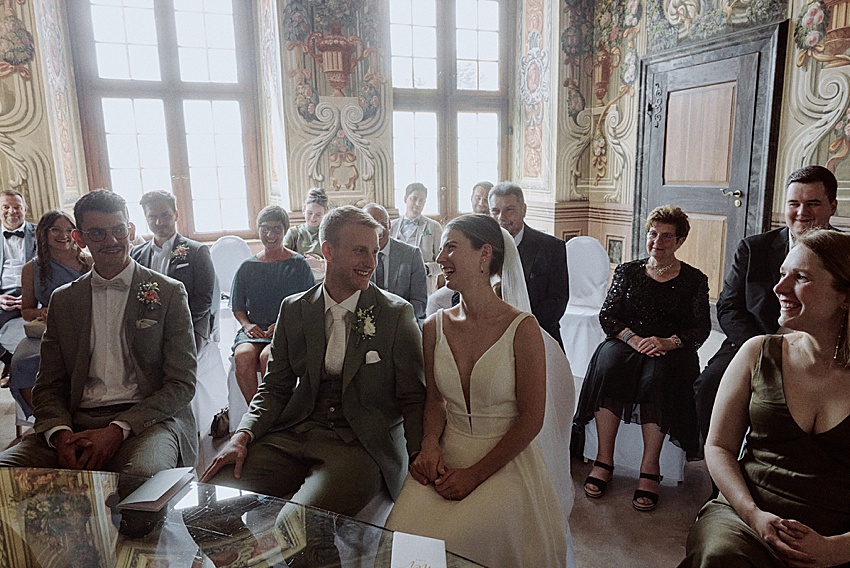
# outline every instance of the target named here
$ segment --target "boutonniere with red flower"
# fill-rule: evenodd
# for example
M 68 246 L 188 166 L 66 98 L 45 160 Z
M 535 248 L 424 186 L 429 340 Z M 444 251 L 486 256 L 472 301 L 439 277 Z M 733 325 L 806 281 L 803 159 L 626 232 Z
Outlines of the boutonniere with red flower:
M 152 310 L 161 305 L 159 294 L 159 287 L 157 282 L 148 281 L 140 284 L 137 299 L 150 310 Z
M 172 262 L 177 261 L 186 261 L 189 251 L 189 247 L 185 242 L 176 247 L 174 249 L 170 254 L 170 259 Z

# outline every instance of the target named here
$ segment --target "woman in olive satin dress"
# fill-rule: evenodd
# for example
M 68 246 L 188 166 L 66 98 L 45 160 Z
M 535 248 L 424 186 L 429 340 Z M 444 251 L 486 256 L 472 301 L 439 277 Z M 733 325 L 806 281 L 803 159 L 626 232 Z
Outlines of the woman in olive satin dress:
M 725 373 L 718 392 L 705 449 L 707 465 L 721 495 L 703 506 L 687 540 L 687 556 L 680 567 L 771 567 L 834 566 L 850 564 L 850 338 L 848 334 L 848 309 L 850 305 L 850 235 L 829 230 L 818 230 L 799 236 L 781 267 L 781 279 L 774 289 L 781 306 L 779 324 L 792 333 L 754 337 L 743 345 Z

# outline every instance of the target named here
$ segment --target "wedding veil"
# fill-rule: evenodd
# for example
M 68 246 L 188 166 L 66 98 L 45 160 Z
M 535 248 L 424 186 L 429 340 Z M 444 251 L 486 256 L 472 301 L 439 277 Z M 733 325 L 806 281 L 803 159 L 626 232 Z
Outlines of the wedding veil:
M 546 394 L 546 407 L 543 426 L 536 439 L 542 451 L 562 509 L 567 536 L 568 548 L 567 566 L 576 566 L 568 522 L 574 499 L 574 492 L 570 472 L 569 449 L 572 417 L 575 401 L 573 377 L 567 360 L 558 343 L 541 328 L 546 352 L 547 383 Z M 513 237 L 503 227 L 504 261 L 501 277 L 501 294 L 504 301 L 523 312 L 532 312 L 520 256 Z M 523 354 L 517 353 L 516 358 L 521 360 Z

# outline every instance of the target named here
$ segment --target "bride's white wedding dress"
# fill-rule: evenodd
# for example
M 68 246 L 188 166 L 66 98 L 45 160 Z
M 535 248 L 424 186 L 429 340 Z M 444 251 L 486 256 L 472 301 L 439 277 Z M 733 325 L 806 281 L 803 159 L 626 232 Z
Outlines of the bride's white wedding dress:
M 566 521 L 554 486 L 538 443 L 535 439 L 520 454 L 485 481 L 462 501 L 444 500 L 431 485 L 423 486 L 409 475 L 387 522 L 388 529 L 444 539 L 447 549 L 491 568 L 530 566 L 561 567 L 566 563 L 567 536 Z M 521 313 L 474 365 L 470 379 L 470 399 L 468 412 L 455 359 L 442 329 L 442 311 L 436 317 L 437 342 L 433 359 L 436 384 L 446 401 L 447 421 L 441 440 L 445 466 L 455 468 L 469 467 L 486 455 L 512 426 L 518 414 L 515 391 L 515 360 L 513 344 L 517 325 L 531 314 Z

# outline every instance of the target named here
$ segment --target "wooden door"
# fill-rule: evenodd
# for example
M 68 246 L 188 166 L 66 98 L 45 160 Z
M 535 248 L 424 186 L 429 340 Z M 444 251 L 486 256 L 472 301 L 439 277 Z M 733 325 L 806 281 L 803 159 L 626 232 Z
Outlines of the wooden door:
M 737 242 L 745 236 L 762 232 L 770 222 L 780 88 L 783 26 L 769 26 L 757 30 L 645 58 L 642 64 L 642 99 L 646 112 L 640 135 L 644 151 L 639 179 L 639 218 L 635 223 L 636 257 L 645 256 L 644 222 L 649 212 L 659 205 L 670 204 L 680 207 L 690 216 L 691 233 L 677 256 L 708 274 L 711 300 L 715 302 L 722 288 L 723 278 L 732 261 Z

